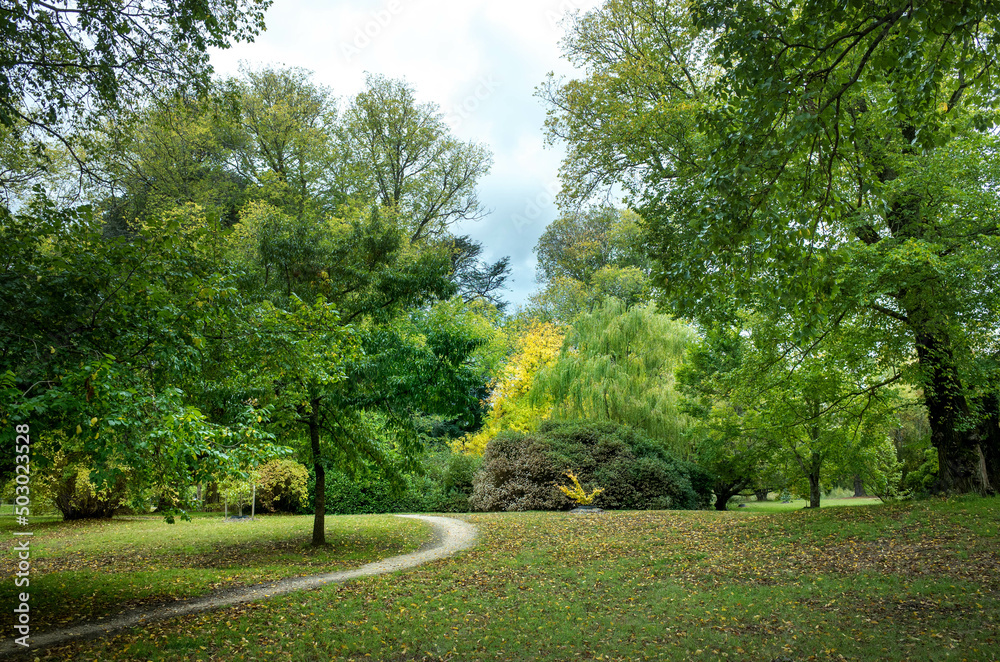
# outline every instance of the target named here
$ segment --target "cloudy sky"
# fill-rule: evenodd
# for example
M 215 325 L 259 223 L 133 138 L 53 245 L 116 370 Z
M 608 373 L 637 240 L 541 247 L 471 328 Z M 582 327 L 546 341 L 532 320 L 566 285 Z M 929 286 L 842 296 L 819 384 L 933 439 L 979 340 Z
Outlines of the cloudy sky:
M 565 76 L 573 71 L 561 57 L 562 19 L 568 12 L 586 11 L 599 4 L 598 0 L 332 0 L 275 0 L 266 16 L 267 30 L 252 45 L 240 44 L 211 56 L 218 75 L 236 74 L 242 61 L 252 67 L 277 64 L 313 70 L 316 81 L 330 87 L 337 96 L 350 97 L 364 88 L 365 71 L 408 80 L 420 100 L 438 104 L 457 137 L 486 144 L 494 154 L 493 170 L 480 184 L 481 199 L 491 212 L 485 219 L 456 228 L 483 243 L 490 261 L 509 254 L 514 278 L 505 296 L 518 305 L 535 289 L 535 262 L 532 249 L 545 226 L 558 213 L 552 201 L 558 189 L 557 173 L 562 149 L 543 145 L 544 106 L 533 92 L 551 70 Z

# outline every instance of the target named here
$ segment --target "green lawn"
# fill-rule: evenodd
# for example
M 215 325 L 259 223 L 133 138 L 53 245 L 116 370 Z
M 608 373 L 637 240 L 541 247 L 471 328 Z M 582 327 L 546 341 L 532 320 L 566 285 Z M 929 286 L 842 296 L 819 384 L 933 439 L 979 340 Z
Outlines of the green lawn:
M 801 510 L 809 505 L 809 501 L 805 499 L 795 499 L 787 503 L 779 501 L 746 501 L 743 508 L 738 507 L 738 504 L 728 504 L 731 511 L 750 511 L 779 512 Z M 881 503 L 880 499 L 873 497 L 852 497 L 848 498 L 822 498 L 820 504 L 821 508 L 848 506 L 866 506 L 877 505 Z
M 354 567 L 379 559 L 418 548 L 429 536 L 429 526 L 423 522 L 387 516 L 327 517 L 327 548 L 315 549 L 307 545 L 312 533 L 312 516 L 264 516 L 252 521 L 225 521 L 220 515 L 167 524 L 162 518 L 122 519 L 65 523 L 54 518 L 32 518 L 30 589 L 33 628 L 39 630 L 115 613 L 125 608 L 151 605 L 204 594 L 217 589 Z M 3 563 L 0 579 L 0 604 L 11 605 L 20 589 L 14 585 L 14 562 Z M 10 518 L 0 519 L 0 545 L 6 558 L 12 558 L 15 539 L 9 532 L 22 529 Z
M 996 660 L 1000 639 L 1000 500 L 963 498 L 904 504 L 780 512 L 617 512 L 581 516 L 562 513 L 482 514 L 462 516 L 480 527 L 481 536 L 475 549 L 421 568 L 152 625 L 116 637 L 42 653 L 42 659 L 121 660 L 505 660 L 639 660 L 643 659 L 794 660 Z

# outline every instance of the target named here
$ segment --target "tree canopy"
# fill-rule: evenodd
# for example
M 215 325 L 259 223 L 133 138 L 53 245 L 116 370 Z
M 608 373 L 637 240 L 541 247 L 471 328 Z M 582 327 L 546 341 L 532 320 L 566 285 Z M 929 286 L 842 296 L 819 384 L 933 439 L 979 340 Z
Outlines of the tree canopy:
M 563 170 L 569 196 L 587 196 L 600 186 L 621 185 L 645 221 L 655 281 L 672 311 L 704 321 L 732 323 L 742 309 L 793 321 L 788 333 L 818 356 L 827 350 L 824 340 L 846 323 L 851 342 L 880 358 L 879 371 L 902 370 L 904 379 L 921 389 L 940 459 L 939 489 L 992 492 L 1000 479 L 1000 449 L 990 423 L 997 382 L 997 259 L 997 139 L 992 128 L 998 101 L 993 85 L 997 18 L 991 3 L 870 3 L 798 2 L 677 3 L 648 0 L 612 0 L 574 24 L 566 54 L 587 72 L 581 80 L 551 81 L 544 92 L 551 101 L 550 136 L 566 140 L 570 152 Z

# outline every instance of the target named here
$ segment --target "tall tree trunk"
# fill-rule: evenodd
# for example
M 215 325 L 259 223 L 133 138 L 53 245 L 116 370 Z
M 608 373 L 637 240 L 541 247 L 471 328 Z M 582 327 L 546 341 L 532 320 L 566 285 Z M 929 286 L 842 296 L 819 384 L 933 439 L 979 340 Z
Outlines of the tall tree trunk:
M 980 421 L 973 421 L 974 414 L 956 365 L 947 334 L 926 331 L 916 333 L 917 354 L 924 376 L 924 394 L 931 430 L 931 442 L 938 452 L 939 470 L 934 491 L 945 492 L 995 494 L 995 488 L 990 479 L 987 464 L 988 448 L 984 449 L 984 427 L 988 427 L 989 416 Z
M 867 496 L 866 492 L 865 492 L 863 480 L 860 474 L 855 474 L 853 479 L 854 485 L 854 497 L 863 497 Z
M 895 296 L 906 312 L 904 320 L 912 331 L 922 376 L 925 403 L 928 412 L 932 444 L 938 451 L 939 470 L 937 479 L 932 489 L 939 492 L 994 494 L 996 486 L 990 480 L 986 458 L 989 449 L 984 447 L 983 427 L 969 403 L 968 396 L 954 352 L 955 348 L 948 329 L 947 308 L 937 309 L 938 304 L 948 296 L 948 287 L 931 271 L 913 285 L 902 288 Z M 915 190 L 898 193 L 885 218 L 892 234 L 899 241 L 925 238 L 933 229 L 923 213 L 924 192 Z M 897 175 L 892 169 L 886 169 L 880 178 L 884 182 L 896 179 Z M 905 124 L 902 128 L 904 138 L 916 137 L 915 129 Z
M 320 401 L 318 397 L 310 400 L 309 425 L 310 441 L 315 477 L 315 509 L 313 531 L 311 545 L 316 546 L 322 546 L 326 544 L 325 537 L 325 469 L 322 462 L 319 429 L 319 411 Z

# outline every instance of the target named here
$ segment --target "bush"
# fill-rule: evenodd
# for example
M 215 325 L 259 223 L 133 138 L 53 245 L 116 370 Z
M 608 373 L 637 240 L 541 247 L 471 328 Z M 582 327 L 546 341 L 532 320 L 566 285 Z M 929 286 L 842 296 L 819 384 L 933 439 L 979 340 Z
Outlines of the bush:
M 473 486 L 473 477 L 481 462 L 478 458 L 446 451 L 426 454 L 422 461 L 422 473 L 404 474 L 405 485 L 403 490 L 393 490 L 390 482 L 383 472 L 374 466 L 366 475 L 350 476 L 337 470 L 328 470 L 326 480 L 326 512 L 330 514 L 355 514 L 417 512 L 470 512 L 469 500 Z M 309 503 L 313 503 L 315 487 L 314 476 L 309 472 Z
M 262 510 L 273 512 L 295 513 L 307 503 L 309 472 L 304 466 L 292 460 L 278 459 L 269 462 L 260 467 L 257 478 L 256 493 L 257 502 Z
M 707 506 L 711 496 L 710 478 L 697 466 L 677 459 L 637 430 L 611 422 L 546 422 L 534 433 L 502 433 L 488 443 L 480 471 L 475 476 L 470 503 L 474 509 L 491 511 L 566 510 L 574 504 L 556 488 L 566 471 L 574 471 L 587 491 L 598 487 L 603 489 L 594 504 L 609 509 L 693 509 Z

